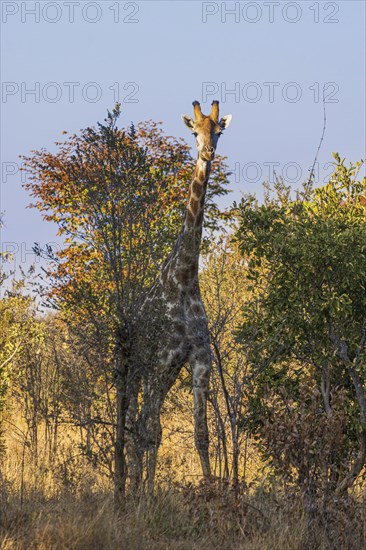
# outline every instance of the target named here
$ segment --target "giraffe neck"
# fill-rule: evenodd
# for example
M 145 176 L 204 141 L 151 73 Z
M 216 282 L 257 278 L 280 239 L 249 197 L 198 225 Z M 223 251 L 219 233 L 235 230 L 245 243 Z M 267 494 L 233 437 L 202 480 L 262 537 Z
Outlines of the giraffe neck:
M 185 288 L 189 288 L 197 283 L 200 248 L 202 233 L 205 199 L 207 184 L 211 168 L 211 163 L 198 158 L 193 177 L 189 189 L 185 218 L 183 228 L 177 240 L 170 257 L 162 272 L 162 281 L 172 279 L 181 289 Z
M 201 239 L 204 213 L 205 199 L 207 184 L 211 169 L 211 162 L 205 161 L 198 157 L 193 177 L 189 189 L 186 211 L 183 230 L 183 234 L 187 233 L 194 234 L 198 247 L 196 251 L 199 255 L 199 248 Z

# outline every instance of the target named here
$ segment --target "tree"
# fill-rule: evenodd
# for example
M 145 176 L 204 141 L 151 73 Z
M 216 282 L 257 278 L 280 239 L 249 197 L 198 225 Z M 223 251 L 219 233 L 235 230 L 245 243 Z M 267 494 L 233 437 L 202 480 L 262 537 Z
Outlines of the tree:
M 237 487 L 239 482 L 239 458 L 243 454 L 244 462 L 243 474 L 245 479 L 246 454 L 247 440 L 243 441 L 247 434 L 243 420 L 246 408 L 246 395 L 248 372 L 248 365 L 245 356 L 235 340 L 235 330 L 242 320 L 243 305 L 249 297 L 247 289 L 248 283 L 246 276 L 246 261 L 240 253 L 230 234 L 221 239 L 216 246 L 212 246 L 209 253 L 204 256 L 204 263 L 201 275 L 201 290 L 208 315 L 213 353 L 213 363 L 210 398 L 214 413 L 214 433 L 216 437 L 216 458 L 219 465 L 218 475 L 227 479 L 231 478 L 234 486 Z
M 261 448 L 264 454 L 281 473 L 292 479 L 294 471 L 311 507 L 319 493 L 342 494 L 353 485 L 364 467 L 366 458 L 366 407 L 365 394 L 366 372 L 366 218 L 366 180 L 358 181 L 357 177 L 361 163 L 347 167 L 335 153 L 335 170 L 328 184 L 318 189 L 305 188 L 293 201 L 288 188 L 278 181 L 274 197 L 267 191 L 264 204 L 260 206 L 254 197 L 247 197 L 239 206 L 240 225 L 237 236 L 242 253 L 248 260 L 248 277 L 251 282 L 253 297 L 244 307 L 245 319 L 241 327 L 239 339 L 256 374 L 252 381 L 252 429 L 261 440 Z
M 85 329 L 102 348 L 115 382 L 117 397 L 115 471 L 117 495 L 123 495 L 127 473 L 125 461 L 125 434 L 126 414 L 129 397 L 127 390 L 129 367 L 132 363 L 134 328 L 144 320 L 137 318 L 140 308 L 164 258 L 174 242 L 182 221 L 184 198 L 193 169 L 193 160 L 185 143 L 163 135 L 158 126 L 151 122 L 124 130 L 117 127 L 120 110 L 118 105 L 96 129 L 90 127 L 60 144 L 56 155 L 42 150 L 25 159 L 25 167 L 31 175 L 27 188 L 36 200 L 34 205 L 43 213 L 45 219 L 59 224 L 59 234 L 65 235 L 65 248 L 53 257 L 50 295 L 69 323 L 82 336 Z M 227 173 L 222 157 L 218 159 L 213 171 L 211 190 L 208 196 L 208 225 L 212 230 L 218 227 L 212 216 L 217 214 L 216 196 L 226 193 Z
M 24 293 L 26 278 L 25 274 L 18 280 L 13 278 L 11 282 L 7 279 L 15 273 L 2 271 L 0 275 L 0 286 L 7 282 L 7 287 L 0 299 L 0 499 L 4 508 L 7 497 L 7 489 L 3 479 L 2 469 L 3 455 L 7 452 L 3 435 L 8 422 L 5 405 L 14 388 L 15 383 L 22 377 L 21 363 L 29 347 L 34 345 L 39 340 L 40 334 L 35 318 L 36 312 L 34 299 Z M 28 442 L 24 433 L 23 451 Z M 11 258 L 2 255 L 3 261 L 7 261 Z

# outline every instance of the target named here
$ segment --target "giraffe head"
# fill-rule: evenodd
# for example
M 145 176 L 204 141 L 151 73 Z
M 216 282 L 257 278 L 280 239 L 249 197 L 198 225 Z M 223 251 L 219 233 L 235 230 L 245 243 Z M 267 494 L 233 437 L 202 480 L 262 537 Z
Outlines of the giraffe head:
M 218 140 L 224 129 L 228 127 L 231 121 L 232 117 L 231 115 L 226 115 L 219 120 L 219 101 L 212 101 L 212 109 L 210 115 L 207 116 L 202 113 L 199 101 L 193 101 L 194 113 L 194 121 L 189 115 L 182 115 L 182 118 L 185 124 L 191 131 L 196 138 L 197 149 L 199 157 L 205 161 L 210 161 L 214 158 Z

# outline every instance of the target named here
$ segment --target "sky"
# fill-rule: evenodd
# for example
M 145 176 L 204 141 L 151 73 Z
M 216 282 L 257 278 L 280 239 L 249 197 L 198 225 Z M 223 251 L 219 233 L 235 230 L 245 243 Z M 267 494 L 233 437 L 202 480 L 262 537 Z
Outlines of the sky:
M 296 189 L 308 177 L 323 129 L 323 91 L 325 96 L 326 130 L 316 169 L 316 183 L 321 186 L 331 171 L 332 151 L 337 151 L 351 162 L 365 157 L 365 0 L 274 2 L 259 1 L 255 2 L 145 1 L 9 1 L 1 0 L 1 211 L 4 215 L 1 250 L 13 252 L 16 263 L 27 264 L 35 260 L 32 247 L 36 241 L 42 246 L 60 241 L 56 237 L 57 227 L 44 221 L 37 210 L 27 208 L 30 198 L 22 187 L 25 174 L 19 170 L 21 162 L 18 156 L 40 148 L 55 151 L 55 141 L 62 139 L 62 130 L 73 133 L 104 119 L 107 111 L 118 99 L 122 104 L 121 126 L 149 119 L 161 121 L 167 134 L 185 138 L 195 151 L 194 139 L 183 125 L 180 114 L 192 114 L 192 100 L 199 99 L 204 113 L 208 113 L 213 99 L 220 100 L 220 114 L 233 114 L 232 123 L 220 139 L 218 153 L 227 156 L 227 163 L 233 172 L 230 183 L 231 194 L 222 201 L 224 207 L 248 192 L 261 194 L 261 182 L 273 180 L 274 170 Z

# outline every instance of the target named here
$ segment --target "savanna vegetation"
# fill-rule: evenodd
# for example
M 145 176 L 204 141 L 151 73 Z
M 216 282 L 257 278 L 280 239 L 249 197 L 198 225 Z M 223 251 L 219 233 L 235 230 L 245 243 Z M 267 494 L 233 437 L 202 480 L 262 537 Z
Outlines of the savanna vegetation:
M 358 176 L 362 163 L 350 164 L 334 153 L 334 172 L 327 184 L 315 189 L 309 181 L 295 195 L 283 180 L 264 188 L 264 200 L 248 195 L 225 212 L 219 209 L 218 198 L 228 192 L 229 171 L 224 158 L 216 156 L 209 184 L 200 276 L 200 284 L 210 326 L 213 362 L 209 400 L 210 450 L 213 478 L 203 482 L 194 443 L 192 384 L 188 365 L 181 372 L 163 407 L 163 442 L 159 454 L 155 494 L 132 486 L 128 475 L 134 465 L 125 460 L 128 429 L 123 403 L 128 402 L 128 359 L 136 325 L 143 325 L 140 308 L 181 228 L 187 190 L 195 163 L 185 142 L 165 135 L 158 124 L 151 121 L 124 129 L 118 129 L 118 105 L 104 122 L 59 142 L 57 152 L 35 151 L 24 161 L 30 177 L 26 186 L 33 204 L 47 220 L 56 224 L 65 244 L 61 251 L 35 249 L 43 259 L 41 273 L 11 273 L 12 258 L 2 258 L 0 314 L 0 538 L 2 550 L 39 549 L 111 550 L 124 549 L 352 549 L 366 546 L 365 469 L 366 451 L 366 180 Z M 146 334 L 146 350 L 153 349 L 155 335 Z

